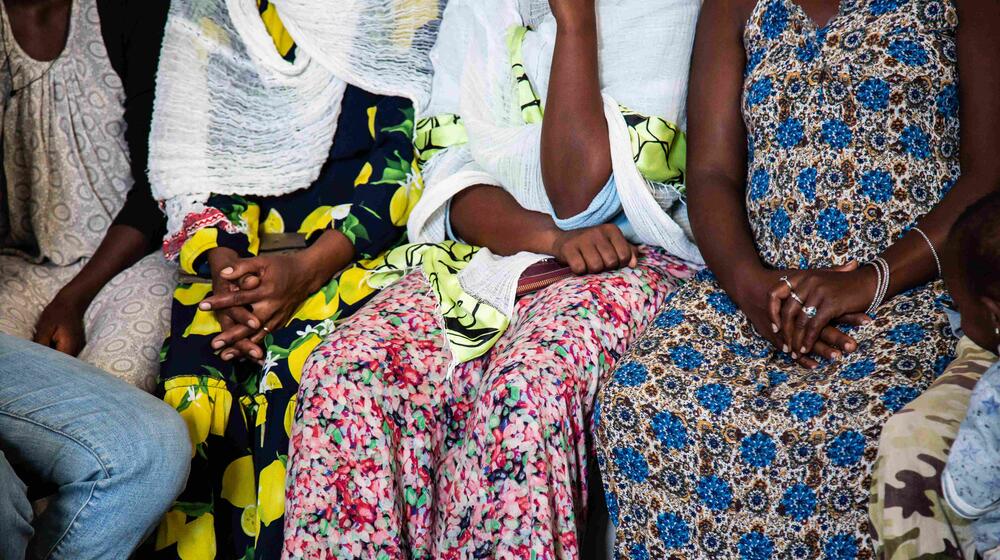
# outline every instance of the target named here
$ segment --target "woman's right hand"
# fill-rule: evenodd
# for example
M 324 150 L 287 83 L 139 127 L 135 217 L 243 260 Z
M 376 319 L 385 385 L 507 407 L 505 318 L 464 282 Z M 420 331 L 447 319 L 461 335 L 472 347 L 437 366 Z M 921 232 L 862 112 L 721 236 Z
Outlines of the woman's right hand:
M 800 365 L 808 369 L 816 369 L 820 364 L 808 356 L 799 355 L 788 346 L 771 320 L 770 313 L 771 289 L 787 271 L 760 268 L 755 271 L 739 275 L 738 284 L 728 291 L 731 297 L 743 312 L 758 334 L 772 343 L 776 349 L 791 356 Z M 813 353 L 832 361 L 839 359 L 845 354 L 855 351 L 858 346 L 854 338 L 832 325 L 827 325 L 820 333 L 819 339 L 814 346 Z
M 208 254 L 208 262 L 212 277 L 213 295 L 219 295 L 237 291 L 241 288 L 236 281 L 227 279 L 222 276 L 222 270 L 231 269 L 241 260 L 239 256 L 234 250 L 224 247 L 217 247 L 210 250 Z M 222 332 L 226 333 L 238 325 L 244 325 L 255 332 L 260 329 L 261 323 L 250 310 L 242 306 L 215 309 L 214 313 L 222 328 Z M 218 340 L 212 343 L 213 350 L 222 351 L 224 359 L 229 360 L 239 357 L 249 357 L 256 360 L 261 360 L 264 356 L 262 349 L 248 338 L 237 339 L 227 344 Z M 249 288 L 253 286 L 247 285 L 242 288 Z
M 615 224 L 603 224 L 596 226 L 567 231 L 558 230 L 555 234 L 550 253 L 561 263 L 567 265 L 576 275 L 591 274 L 637 265 L 638 249 L 626 240 L 620 229 Z

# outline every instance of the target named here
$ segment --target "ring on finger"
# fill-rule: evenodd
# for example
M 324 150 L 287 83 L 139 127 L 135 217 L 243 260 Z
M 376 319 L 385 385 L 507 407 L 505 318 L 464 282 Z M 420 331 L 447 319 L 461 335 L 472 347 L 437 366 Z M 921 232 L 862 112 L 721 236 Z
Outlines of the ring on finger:
M 812 318 L 816 317 L 818 313 L 818 309 L 814 306 L 803 307 L 802 311 L 807 317 Z
M 789 279 L 788 276 L 783 276 L 779 278 L 779 280 L 785 283 L 789 289 L 790 290 L 794 293 L 794 288 Z
M 262 330 L 265 332 L 269 334 L 271 333 L 270 329 L 268 327 L 264 326 L 263 325 Z
M 792 291 L 790 293 L 790 297 L 795 301 L 801 305 L 804 306 L 804 302 L 801 298 L 796 292 Z

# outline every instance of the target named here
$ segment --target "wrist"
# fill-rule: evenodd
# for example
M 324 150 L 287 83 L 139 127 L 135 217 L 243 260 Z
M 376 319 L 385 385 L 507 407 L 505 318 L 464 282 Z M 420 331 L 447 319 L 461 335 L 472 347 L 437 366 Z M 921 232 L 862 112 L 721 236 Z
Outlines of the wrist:
M 76 285 L 72 281 L 59 290 L 50 303 L 50 305 L 55 305 L 64 310 L 68 313 L 82 315 L 96 296 L 96 294 L 100 291 L 100 287 L 95 289 Z
M 546 228 L 538 235 L 533 235 L 528 237 L 535 246 L 527 248 L 531 252 L 550 255 L 555 257 L 559 257 L 560 248 L 565 237 L 566 233 L 554 225 Z
M 572 14 L 567 14 L 557 17 L 557 23 L 556 30 L 557 36 L 568 36 L 595 35 L 597 24 L 596 11 L 593 5 L 588 6 L 573 10 Z
M 745 301 L 755 299 L 760 292 L 769 290 L 773 284 L 775 279 L 770 277 L 775 271 L 765 268 L 758 263 L 748 264 L 748 265 L 730 268 L 732 272 L 725 277 L 719 276 L 718 280 L 720 284 L 732 300 L 738 304 Z
M 326 232 L 310 246 L 294 253 L 297 271 L 305 281 L 306 290 L 309 294 L 320 289 L 337 273 L 348 265 L 353 260 L 354 252 L 354 246 L 344 234 L 334 229 Z

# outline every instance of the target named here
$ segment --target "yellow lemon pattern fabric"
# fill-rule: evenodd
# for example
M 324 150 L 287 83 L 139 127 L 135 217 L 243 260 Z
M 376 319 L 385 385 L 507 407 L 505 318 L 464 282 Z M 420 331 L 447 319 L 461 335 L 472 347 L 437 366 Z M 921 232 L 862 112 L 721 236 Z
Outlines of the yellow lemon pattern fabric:
M 405 239 L 405 224 L 423 189 L 412 146 L 413 111 L 408 101 L 372 94 L 348 85 L 331 152 L 316 181 L 306 189 L 276 197 L 210 196 L 207 202 L 212 218 L 180 243 L 177 260 L 185 273 L 199 278 L 177 286 L 172 304 L 171 332 L 161 352 L 161 388 L 166 402 L 175 408 L 187 424 L 193 445 L 192 468 L 187 487 L 163 520 L 155 536 L 156 558 L 280 558 L 283 541 L 285 462 L 294 423 L 297 389 L 312 352 L 332 331 L 378 292 L 369 282 L 371 270 Z M 240 258 L 251 258 L 269 250 L 268 236 L 301 236 L 307 245 L 331 230 L 341 232 L 354 246 L 356 261 L 303 300 L 284 327 L 272 329 L 261 343 L 265 359 L 224 361 L 210 343 L 223 329 L 214 311 L 198 310 L 198 304 L 213 293 L 208 255 L 217 248 L 231 249 Z M 264 0 L 258 3 L 265 25 L 282 55 L 294 59 L 295 47 L 280 24 L 275 6 Z

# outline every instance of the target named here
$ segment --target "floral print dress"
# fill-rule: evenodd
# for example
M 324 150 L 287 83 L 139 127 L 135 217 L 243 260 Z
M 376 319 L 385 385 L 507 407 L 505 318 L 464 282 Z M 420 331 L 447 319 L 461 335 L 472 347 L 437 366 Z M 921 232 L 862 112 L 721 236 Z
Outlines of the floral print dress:
M 871 468 L 883 422 L 924 390 L 949 362 L 956 343 L 942 308 L 943 284 L 938 281 L 896 296 L 878 309 L 873 323 L 852 331 L 860 350 L 814 371 L 804 370 L 758 335 L 709 271 L 678 290 L 613 374 L 599 401 L 598 446 L 610 516 L 617 527 L 617 549 L 620 558 L 824 558 L 841 560 L 873 557 L 866 509 Z M 742 106 L 749 146 L 746 207 L 761 261 L 774 268 L 825 267 L 872 259 L 941 199 L 959 174 L 955 30 L 957 17 L 953 4 L 936 0 L 843 0 L 839 13 L 821 29 L 792 0 L 760 0 L 745 27 L 746 72 Z
M 402 98 L 378 96 L 349 85 L 345 92 L 331 154 L 311 187 L 278 197 L 211 196 L 204 216 L 189 222 L 212 224 L 194 230 L 178 245 L 180 271 L 190 277 L 174 291 L 170 334 L 161 353 L 161 387 L 165 401 L 176 408 L 188 425 L 193 446 L 192 471 L 186 489 L 162 521 L 155 539 L 156 556 L 186 560 L 220 558 L 279 558 L 282 549 L 286 462 L 296 394 L 306 358 L 319 342 L 369 300 L 375 292 L 364 279 L 379 256 L 403 240 L 407 216 L 420 191 L 412 171 L 413 108 Z M 269 334 L 262 343 L 266 353 L 264 363 L 223 361 L 209 345 L 222 328 L 211 311 L 198 310 L 198 303 L 212 294 L 207 255 L 215 247 L 229 247 L 243 257 L 257 255 L 263 240 L 292 236 L 310 243 L 330 228 L 340 231 L 353 242 L 357 261 L 304 301 L 287 324 Z M 261 2 L 261 13 L 282 55 L 294 57 L 294 45 L 285 33 L 276 33 L 272 4 Z
M 676 286 L 695 271 L 659 249 L 646 249 L 636 269 L 569 278 L 518 300 L 512 323 L 488 354 L 448 371 L 452 356 L 445 346 L 443 326 L 433 288 L 420 272 L 412 273 L 379 294 L 317 348 L 305 366 L 292 433 L 286 517 L 285 558 L 392 559 L 546 559 L 579 557 L 578 530 L 585 514 L 592 405 L 598 384 Z

